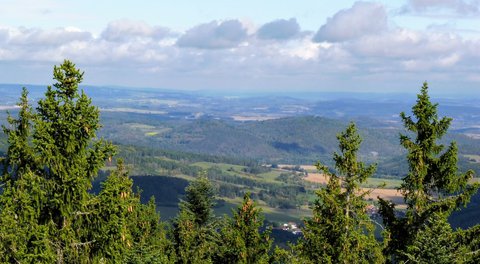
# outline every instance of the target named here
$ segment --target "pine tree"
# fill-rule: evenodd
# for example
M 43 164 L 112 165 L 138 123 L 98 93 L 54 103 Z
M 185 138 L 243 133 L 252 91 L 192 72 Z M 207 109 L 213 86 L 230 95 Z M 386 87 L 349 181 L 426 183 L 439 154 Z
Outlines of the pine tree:
M 92 226 L 98 228 L 92 231 L 93 235 L 92 239 L 96 241 L 92 250 L 92 254 L 94 261 L 107 261 L 115 263 L 169 263 L 168 246 L 163 226 L 160 222 L 160 217 L 156 211 L 155 201 L 152 199 L 147 206 L 140 203 L 140 196 L 132 192 L 133 181 L 128 177 L 128 173 L 121 159 L 118 159 L 117 170 L 113 171 L 102 184 L 101 190 L 99 194 L 96 198 L 96 204 L 98 208 L 96 209 L 95 222 Z
M 82 92 L 78 92 L 78 86 L 84 75 L 69 61 L 65 61 L 62 65 L 54 68 L 54 78 L 56 82 L 53 87 L 48 87 L 44 98 L 38 102 L 38 106 L 34 112 L 28 102 L 25 88 L 19 103 L 20 109 L 18 118 L 8 117 L 9 126 L 4 128 L 8 143 L 7 155 L 2 161 L 3 174 L 1 178 L 3 191 L 0 196 L 0 262 L 39 263 L 86 263 L 94 261 L 121 262 L 134 256 L 138 259 L 139 252 L 145 253 L 151 263 L 165 262 L 167 241 L 153 204 L 142 206 L 138 196 L 131 192 L 132 183 L 121 164 L 116 172 L 111 174 L 98 197 L 90 193 L 91 183 L 106 160 L 114 154 L 114 148 L 110 143 L 96 139 L 96 132 L 100 126 L 98 109 L 91 105 L 91 100 Z M 149 261 L 136 261 L 136 263 L 148 263 Z
M 185 200 L 181 201 L 179 214 L 174 221 L 174 226 L 172 234 L 177 261 L 179 263 L 212 263 L 212 256 L 216 253 L 218 237 L 216 230 L 216 223 L 213 218 L 212 209 L 214 205 L 215 197 L 213 187 L 205 175 L 201 175 L 186 188 Z
M 174 263 L 176 260 L 175 252 L 171 243 L 167 238 L 164 226 L 160 221 L 160 216 L 156 209 L 156 205 L 154 197 L 152 197 L 146 205 L 138 203 L 134 208 L 134 214 L 129 218 L 129 222 L 133 243 L 133 247 L 129 251 L 125 263 L 140 264 Z M 137 200 L 139 197 L 137 194 Z
M 301 252 L 298 251 L 302 249 L 301 248 L 295 245 L 290 245 L 290 248 L 287 249 L 276 246 L 270 259 L 269 263 L 276 264 L 313 264 L 317 262 L 313 261 L 312 261 L 304 257 L 300 257 L 301 253 Z
M 21 177 L 22 173 L 28 170 L 35 170 L 35 164 L 33 150 L 30 143 L 32 120 L 34 115 L 28 101 L 28 92 L 25 87 L 23 88 L 20 100 L 17 104 L 20 108 L 18 120 L 9 115 L 7 120 L 9 124 L 9 127 L 3 126 L 4 133 L 7 137 L 8 148 L 6 156 L 2 162 L 3 169 L 2 176 L 2 182 L 13 182 Z
M 117 171 L 112 172 L 105 181 L 101 183 L 101 190 L 97 198 L 98 202 L 96 203 L 98 208 L 95 211 L 95 222 L 93 226 L 97 226 L 99 230 L 94 230 L 92 240 L 95 240 L 95 247 L 92 248 L 92 253 L 96 259 L 107 259 L 113 262 L 122 262 L 126 257 L 127 253 L 133 246 L 133 239 L 130 230 L 130 221 L 136 221 L 132 216 L 135 206 L 139 204 L 132 192 L 133 181 L 129 179 L 122 160 L 118 160 Z
M 58 262 L 78 262 L 85 258 L 88 254 L 90 247 L 95 241 L 89 239 L 88 225 L 93 212 L 90 206 L 91 196 L 88 191 L 91 187 L 91 182 L 97 174 L 107 158 L 113 156 L 114 150 L 112 145 L 102 140 L 93 141 L 100 126 L 99 121 L 99 111 L 96 107 L 91 105 L 91 101 L 83 91 L 79 94 L 78 87 L 83 78 L 83 73 L 78 70 L 72 62 L 66 60 L 62 65 L 54 67 L 53 79 L 57 81 L 52 87 L 48 87 L 44 99 L 39 100 L 36 115 L 34 121 L 33 146 L 38 166 L 36 173 L 46 180 L 47 190 L 47 202 L 40 220 L 41 224 L 51 223 L 56 226 L 51 231 L 52 243 L 56 249 Z
M 221 244 L 220 255 L 218 259 L 218 263 L 241 263 L 245 264 L 262 263 L 268 263 L 269 259 L 269 252 L 271 248 L 272 242 L 269 236 L 270 231 L 266 230 L 262 232 L 260 230 L 263 225 L 263 217 L 261 214 L 261 209 L 257 207 L 250 197 L 250 194 L 246 193 L 244 197 L 243 202 L 236 212 L 233 213 L 233 218 L 229 218 L 226 225 L 221 232 Z
M 424 228 L 420 229 L 418 233 L 415 234 L 412 244 L 407 246 L 406 250 L 402 251 L 401 253 L 406 260 L 405 262 L 420 263 L 436 263 L 440 264 L 461 263 L 467 262 L 470 258 L 467 247 L 456 240 L 456 235 L 447 220 L 443 215 L 434 214 L 425 224 Z
M 26 262 L 49 263 L 55 261 L 55 254 L 49 239 L 49 225 L 40 225 L 38 220 L 42 212 L 41 208 L 45 205 L 47 194 L 45 187 L 45 180 L 34 173 L 36 166 L 30 139 L 33 114 L 27 98 L 28 92 L 24 87 L 18 105 L 20 109 L 18 118 L 8 117 L 9 127 L 3 127 L 4 132 L 7 136 L 8 148 L 6 157 L 2 161 L 3 172 L 1 179 L 3 191 L 0 196 L 0 262 Z
M 464 259 L 459 259 L 465 262 L 463 263 L 480 263 L 480 223 L 474 226 L 465 230 L 457 229 L 454 234 L 455 236 L 453 243 L 458 244 L 461 248 L 465 248 L 466 252 L 462 255 Z
M 400 188 L 407 206 L 405 217 L 398 216 L 395 211 L 393 203 L 380 200 L 380 210 L 386 226 L 388 246 L 385 253 L 390 256 L 392 261 L 399 261 L 405 259 L 405 253 L 419 238 L 415 235 L 420 232 L 429 233 L 424 230 L 432 221 L 432 217 L 445 217 L 442 221 L 437 219 L 433 222 L 440 223 L 447 223 L 445 219 L 455 210 L 469 202 L 471 196 L 478 190 L 478 184 L 468 185 L 468 180 L 473 177 L 473 170 L 462 174 L 457 173 L 457 147 L 454 141 L 444 150 L 445 146 L 437 144 L 437 140 L 441 139 L 446 133 L 451 122 L 450 118 L 439 119 L 437 113 L 437 104 L 432 104 L 428 94 L 428 84 L 424 83 L 420 93 L 417 97 L 417 103 L 412 107 L 413 117 L 407 115 L 403 111 L 400 115 L 406 129 L 415 136 L 414 140 L 408 135 L 400 135 L 400 143 L 408 152 L 407 156 L 409 171 Z
M 203 173 L 199 177 L 188 186 L 185 191 L 185 200 L 180 203 L 181 209 L 191 212 L 195 218 L 195 222 L 200 226 L 203 226 L 207 224 L 212 220 L 213 214 L 212 209 L 215 204 L 215 193 L 212 185 L 208 179 Z
M 346 130 L 337 136 L 341 154 L 334 153 L 335 168 L 339 174 L 332 173 L 327 167 L 319 163 L 316 165 L 318 170 L 323 172 L 329 179 L 327 186 L 317 191 L 317 199 L 314 206 L 312 218 L 305 221 L 304 236 L 297 247 L 300 256 L 313 263 L 380 263 L 384 261 L 380 247 L 373 234 L 374 226 L 366 212 L 366 204 L 364 197 L 369 193 L 359 189 L 359 184 L 364 182 L 373 174 L 376 169 L 374 165 L 366 166 L 358 160 L 357 155 L 360 145 L 361 139 L 356 130 L 356 126 L 352 123 L 348 126 Z

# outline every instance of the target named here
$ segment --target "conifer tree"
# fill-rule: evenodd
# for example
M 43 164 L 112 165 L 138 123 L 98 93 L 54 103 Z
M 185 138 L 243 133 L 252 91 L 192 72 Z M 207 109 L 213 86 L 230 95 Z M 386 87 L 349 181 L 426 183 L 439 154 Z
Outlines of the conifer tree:
M 413 117 L 402 112 L 400 115 L 405 127 L 410 134 L 400 136 L 400 143 L 408 152 L 407 156 L 409 170 L 400 188 L 407 206 L 405 216 L 398 216 L 395 211 L 395 204 L 380 199 L 380 212 L 383 217 L 387 232 L 387 244 L 386 253 L 392 261 L 398 261 L 405 260 L 406 253 L 411 254 L 411 249 L 420 238 L 416 235 L 420 232 L 428 235 L 429 230 L 421 231 L 428 227 L 433 230 L 440 228 L 445 231 L 450 229 L 443 227 L 449 223 L 445 220 L 452 212 L 468 202 L 470 198 L 478 189 L 478 184 L 468 185 L 468 180 L 473 177 L 473 170 L 462 174 L 457 173 L 457 147 L 454 141 L 446 148 L 436 142 L 446 134 L 452 119 L 444 117 L 439 119 L 437 113 L 437 104 L 432 104 L 428 92 L 428 86 L 425 82 L 417 98 L 417 103 L 412 107 Z M 453 236 L 445 234 L 448 238 Z M 437 219 L 441 216 L 445 219 Z M 442 241 L 446 238 L 438 238 Z M 416 136 L 412 139 L 410 135 Z
M 91 182 L 97 174 L 107 158 L 113 156 L 114 150 L 112 145 L 102 140 L 94 140 L 99 126 L 99 111 L 91 102 L 84 92 L 79 93 L 78 86 L 83 78 L 83 73 L 78 70 L 72 62 L 66 60 L 62 65 L 54 67 L 53 79 L 57 82 L 52 87 L 48 86 L 44 99 L 39 100 L 36 115 L 34 120 L 33 143 L 33 148 L 36 155 L 37 173 L 46 180 L 47 192 L 47 202 L 40 220 L 41 224 L 50 223 L 54 224 L 55 228 L 51 230 L 52 243 L 56 249 L 58 262 L 78 262 L 87 256 L 91 245 L 96 241 L 90 240 L 87 227 L 93 214 L 90 204 L 91 196 L 88 191 L 91 187 Z
M 55 253 L 49 239 L 49 225 L 40 225 L 39 220 L 42 213 L 42 208 L 46 202 L 47 193 L 45 187 L 45 180 L 34 173 L 36 166 L 30 139 L 33 114 L 27 98 L 28 92 L 24 87 L 18 105 L 20 109 L 18 118 L 8 117 L 9 127 L 3 127 L 4 132 L 7 136 L 8 148 L 6 157 L 2 161 L 3 170 L 1 178 L 3 192 L 0 196 L 0 262 L 4 263 L 27 262 L 47 263 L 55 261 Z
M 474 226 L 465 230 L 459 229 L 455 230 L 455 237 L 453 242 L 461 247 L 461 249 L 466 248 L 463 250 L 467 251 L 463 254 L 463 258 L 459 259 L 465 263 L 480 263 L 480 223 Z
M 122 262 L 126 257 L 128 251 L 133 248 L 133 238 L 129 227 L 131 220 L 136 221 L 132 216 L 135 206 L 139 204 L 136 198 L 132 192 L 133 181 L 129 179 L 122 160 L 118 160 L 117 170 L 113 172 L 107 177 L 106 181 L 101 183 L 102 187 L 97 199 L 97 204 L 98 208 L 95 213 L 97 214 L 95 217 L 96 222 L 94 226 L 99 228 L 93 232 L 95 243 L 95 248 L 96 252 L 93 253 L 96 259 L 103 260 L 108 259 L 114 262 Z
M 146 205 L 139 203 L 134 208 L 134 213 L 129 221 L 130 229 L 132 235 L 133 245 L 132 249 L 128 251 L 128 254 L 125 263 L 139 264 L 174 263 L 176 262 L 176 257 L 172 243 L 167 239 L 165 229 L 163 223 L 160 222 L 160 216 L 157 211 L 154 197 L 152 197 Z
M 35 164 L 33 150 L 30 142 L 32 121 L 34 115 L 28 101 L 28 91 L 23 86 L 20 100 L 17 104 L 20 108 L 19 115 L 17 119 L 9 115 L 7 119 L 9 126 L 3 126 L 4 133 L 7 137 L 8 148 L 6 157 L 2 161 L 3 172 L 2 173 L 2 180 L 4 183 L 9 182 L 13 182 L 21 177 L 24 172 L 28 170 L 35 170 Z
M 203 173 L 186 188 L 185 200 L 180 202 L 180 210 L 178 215 L 174 221 L 174 225 L 172 235 L 177 261 L 177 263 L 213 263 L 212 257 L 216 252 L 216 244 L 218 240 L 218 234 L 216 231 L 216 223 L 213 218 L 212 209 L 214 205 L 215 198 L 213 186 Z
M 2 161 L 2 192 L 0 196 L 0 262 L 19 263 L 81 263 L 104 262 L 155 263 L 168 263 L 168 244 L 154 204 L 141 205 L 139 195 L 134 195 L 131 189 L 132 183 L 121 163 L 116 171 L 112 173 L 102 187 L 101 193 L 97 196 L 89 192 L 93 180 L 106 160 L 114 154 L 114 148 L 110 143 L 96 139 L 96 132 L 100 126 L 98 109 L 91 105 L 91 101 L 83 92 L 79 92 L 78 87 L 84 75 L 69 61 L 65 61 L 62 65 L 54 67 L 54 87 L 48 87 L 44 99 L 39 100 L 35 112 L 28 103 L 26 90 L 24 89 L 19 103 L 20 109 L 18 118 L 8 117 L 9 126 L 4 128 L 8 143 L 7 155 Z
M 275 264 L 287 264 L 285 263 L 294 264 L 313 264 L 317 262 L 308 259 L 304 256 L 300 258 L 301 252 L 298 251 L 302 249 L 298 245 L 294 245 L 290 244 L 288 249 L 282 248 L 276 246 L 274 250 L 270 259 L 270 263 Z
M 468 253 L 468 247 L 462 244 L 456 239 L 456 235 L 447 220 L 443 215 L 434 214 L 425 224 L 424 228 L 420 229 L 414 236 L 413 242 L 403 251 L 401 253 L 406 262 L 419 263 L 436 263 L 440 264 L 461 263 L 465 263 L 469 261 L 471 257 Z
M 215 204 L 215 193 L 212 185 L 208 179 L 205 175 L 205 172 L 202 172 L 199 177 L 188 186 L 185 190 L 185 199 L 180 204 L 181 209 L 183 209 L 192 213 L 195 219 L 195 221 L 199 226 L 203 226 L 207 224 L 212 220 L 213 214 L 212 209 Z
M 146 205 L 141 204 L 139 195 L 132 192 L 133 181 L 128 177 L 128 173 L 121 159 L 119 158 L 116 170 L 109 175 L 105 182 L 102 183 L 102 188 L 97 198 L 97 207 L 95 219 L 95 225 L 98 229 L 92 232 L 94 236 L 95 244 L 93 255 L 95 261 L 103 261 L 107 260 L 114 263 L 168 263 L 169 258 L 166 239 L 164 229 L 160 222 L 160 217 L 156 211 L 155 203 L 153 199 Z
M 340 133 L 337 137 L 341 154 L 334 153 L 335 168 L 339 174 L 333 173 L 324 165 L 317 163 L 317 169 L 322 172 L 329 178 L 327 186 L 317 191 L 317 199 L 314 206 L 312 218 L 305 221 L 304 236 L 297 247 L 300 256 L 313 263 L 382 263 L 384 259 L 381 253 L 381 247 L 373 235 L 374 226 L 366 212 L 366 203 L 364 199 L 368 192 L 362 191 L 358 185 L 364 182 L 375 172 L 375 165 L 365 166 L 363 162 L 358 161 L 357 154 L 362 140 L 356 131 L 356 127 L 352 122 L 344 132 Z
M 270 231 L 266 230 L 262 232 L 260 230 L 263 225 L 263 217 L 261 214 L 261 209 L 256 206 L 254 202 L 250 197 L 250 194 L 246 193 L 244 197 L 243 202 L 237 210 L 237 211 L 233 213 L 233 218 L 229 218 L 226 225 L 223 228 L 221 232 L 221 244 L 222 242 L 218 263 L 240 263 L 244 264 L 261 263 L 268 263 L 269 259 L 269 252 L 271 248 L 272 242 L 269 236 Z

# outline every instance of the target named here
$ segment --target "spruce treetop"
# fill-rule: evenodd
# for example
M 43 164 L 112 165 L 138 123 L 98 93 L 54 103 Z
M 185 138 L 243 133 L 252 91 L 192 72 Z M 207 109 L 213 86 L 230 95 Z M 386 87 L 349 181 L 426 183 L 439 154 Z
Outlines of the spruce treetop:
M 181 202 L 181 208 L 187 210 L 193 214 L 195 218 L 195 221 L 200 227 L 209 223 L 213 216 L 212 208 L 215 204 L 215 192 L 212 185 L 203 172 L 197 179 L 190 183 L 185 190 L 185 200 Z
M 478 184 L 468 184 L 469 179 L 473 178 L 473 170 L 462 174 L 457 171 L 458 149 L 455 142 L 451 142 L 447 147 L 436 142 L 447 133 L 452 119 L 447 117 L 439 118 L 437 112 L 437 104 L 432 103 L 428 94 L 428 85 L 425 81 L 418 95 L 416 103 L 412 108 L 412 116 L 407 116 L 403 111 L 400 115 L 408 134 L 400 134 L 400 143 L 407 151 L 407 160 L 409 167 L 409 171 L 399 189 L 402 193 L 407 207 L 404 217 L 395 213 L 395 204 L 391 202 L 380 199 L 380 210 L 387 233 L 387 245 L 385 252 L 394 261 L 400 261 L 405 259 L 415 242 L 424 238 L 415 236 L 418 234 L 424 234 L 423 230 L 432 223 L 439 225 L 431 228 L 440 228 L 440 225 L 449 225 L 447 219 L 451 213 L 469 202 L 470 198 L 478 189 Z M 443 234 L 451 239 L 455 235 L 454 231 Z M 444 236 L 437 239 L 448 241 Z
M 401 186 L 400 189 L 404 195 L 405 201 L 410 208 L 420 213 L 427 210 L 428 204 L 438 201 L 442 196 L 457 193 L 467 187 L 468 180 L 473 177 L 473 171 L 468 171 L 463 174 L 458 174 L 457 157 L 458 148 L 455 142 L 451 142 L 444 152 L 445 146 L 441 144 L 437 144 L 437 140 L 441 139 L 447 132 L 452 119 L 447 117 L 438 118 L 437 109 L 438 104 L 431 103 L 428 93 L 428 85 L 425 81 L 417 98 L 417 102 L 412 108 L 413 117 L 406 115 L 403 111 L 400 115 L 406 129 L 415 135 L 414 139 L 407 135 L 400 135 L 400 144 L 408 151 L 407 158 L 409 166 L 409 172 Z M 454 204 L 446 206 L 445 210 L 453 210 L 457 205 Z M 467 201 L 462 199 L 461 203 Z
M 70 61 L 65 60 L 63 64 L 59 66 L 54 66 L 53 79 L 57 81 L 53 86 L 58 89 L 58 94 L 65 96 L 65 98 L 74 98 L 78 96 L 78 85 L 83 81 L 83 77 L 84 73 L 77 69 L 75 64 Z
M 383 259 L 380 245 L 376 240 L 373 233 L 374 227 L 365 210 L 366 204 L 364 197 L 369 193 L 360 189 L 359 185 L 364 182 L 375 172 L 376 165 L 367 166 L 362 162 L 358 160 L 357 153 L 360 147 L 361 139 L 357 131 L 355 124 L 351 123 L 346 130 L 338 135 L 340 153 L 334 153 L 336 173 L 331 172 L 327 167 L 318 162 L 317 169 L 325 174 L 328 179 L 327 186 L 317 191 L 317 198 L 314 205 L 312 218 L 305 221 L 304 236 L 298 247 L 300 256 L 313 263 L 381 263 Z

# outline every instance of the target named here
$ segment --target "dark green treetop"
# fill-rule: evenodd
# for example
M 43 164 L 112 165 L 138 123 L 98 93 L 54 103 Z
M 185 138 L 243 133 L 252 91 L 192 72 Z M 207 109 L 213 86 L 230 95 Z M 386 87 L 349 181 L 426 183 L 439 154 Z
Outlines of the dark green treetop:
M 380 210 L 388 231 L 386 253 L 395 260 L 401 260 L 403 255 L 399 252 L 405 251 L 417 239 L 415 235 L 429 223 L 443 223 L 438 220 L 432 222 L 431 217 L 441 215 L 446 218 L 450 215 L 452 211 L 467 203 L 478 188 L 478 184 L 468 185 L 468 180 L 473 177 L 473 171 L 468 171 L 462 175 L 457 172 L 457 154 L 458 150 L 455 142 L 450 143 L 447 148 L 436 142 L 446 134 L 452 119 L 445 117 L 438 119 L 437 104 L 431 103 L 428 93 L 428 84 L 424 83 L 418 96 L 416 104 L 412 107 L 413 117 L 402 112 L 400 116 L 409 134 L 400 136 L 400 143 L 408 151 L 407 158 L 409 170 L 400 188 L 407 206 L 405 217 L 398 216 L 394 209 L 395 204 L 380 199 Z M 414 139 L 409 135 L 415 135 Z
M 408 213 L 416 213 L 420 214 L 428 209 L 432 203 L 443 204 L 443 211 L 456 209 L 457 203 L 450 204 L 448 199 L 440 201 L 442 195 L 456 193 L 466 188 L 469 179 L 473 178 L 473 171 L 468 171 L 461 175 L 457 173 L 457 155 L 458 149 L 455 142 L 451 142 L 447 149 L 442 153 L 446 146 L 437 143 L 436 141 L 445 135 L 453 119 L 445 117 L 438 119 L 437 108 L 438 104 L 431 104 L 428 92 L 428 84 L 424 83 L 418 96 L 417 103 L 413 106 L 412 110 L 414 118 L 407 116 L 403 111 L 400 115 L 406 129 L 415 134 L 416 138 L 413 139 L 407 135 L 400 135 L 400 140 L 401 144 L 408 152 L 407 158 L 409 166 L 409 172 L 404 179 L 400 189 L 404 195 L 404 199 L 409 209 Z M 465 200 L 461 199 L 457 201 L 464 204 Z M 454 199 L 462 196 L 450 197 Z
M 227 224 L 221 229 L 221 246 L 219 260 L 218 262 L 225 263 L 242 263 L 246 264 L 257 263 L 268 263 L 269 259 L 269 253 L 273 241 L 269 236 L 270 230 L 261 231 L 264 219 L 261 211 L 250 197 L 250 193 L 246 193 L 242 203 L 233 214 L 233 218 L 227 218 Z
M 17 119 L 9 115 L 7 120 L 9 125 L 3 127 L 4 134 L 7 135 L 7 141 L 8 145 L 7 154 L 3 161 L 3 171 L 2 176 L 4 182 L 13 181 L 17 180 L 25 171 L 35 169 L 34 154 L 32 147 L 30 143 L 31 130 L 33 115 L 32 109 L 28 101 L 28 92 L 24 86 L 18 105 L 20 109 Z
M 329 179 L 327 186 L 317 191 L 317 199 L 314 206 L 312 218 L 305 221 L 305 227 L 303 231 L 304 237 L 299 243 L 298 248 L 300 256 L 313 263 L 379 263 L 383 262 L 380 245 L 376 240 L 373 233 L 374 226 L 366 212 L 366 203 L 364 199 L 368 192 L 362 191 L 358 185 L 364 182 L 375 172 L 375 165 L 365 166 L 363 162 L 358 161 L 357 154 L 362 140 L 356 131 L 356 127 L 352 122 L 344 132 L 340 133 L 337 137 L 341 154 L 334 153 L 335 168 L 338 174 L 330 172 L 329 168 L 317 162 L 317 169 L 325 174 Z
M 217 248 L 218 234 L 216 230 L 216 222 L 213 218 L 213 213 L 212 209 L 214 205 L 215 197 L 215 193 L 212 185 L 202 172 L 195 180 L 190 183 L 185 190 L 186 192 L 184 199 L 180 203 L 180 210 L 173 222 L 172 238 L 178 263 L 213 263 L 212 257 L 215 255 Z
M 101 190 L 96 199 L 95 221 L 90 227 L 97 230 L 92 231 L 95 242 L 92 252 L 94 262 L 97 261 L 107 260 L 113 263 L 170 263 L 172 255 L 168 247 L 169 246 L 163 226 L 160 222 L 160 217 L 156 210 L 155 202 L 153 197 L 147 205 L 141 204 L 140 200 L 140 196 L 132 191 L 133 182 L 128 176 L 128 172 L 123 164 L 123 160 L 118 159 L 117 170 L 113 171 L 102 184 Z
M 213 216 L 212 208 L 215 204 L 215 193 L 212 185 L 208 179 L 202 174 L 198 178 L 189 185 L 185 190 L 185 195 L 184 199 L 180 204 L 181 208 L 190 212 L 194 215 L 196 223 L 200 226 L 205 225 L 210 222 Z
M 84 92 L 78 93 L 78 87 L 84 76 L 71 61 L 66 60 L 59 66 L 54 66 L 54 88 L 48 86 L 44 99 L 39 100 L 33 128 L 33 148 L 36 155 L 37 173 L 45 179 L 48 191 L 48 197 L 44 215 L 39 221 L 43 223 L 50 221 L 56 225 L 56 229 L 52 230 L 59 260 L 64 255 L 72 258 L 64 261 L 77 261 L 76 258 L 82 258 L 88 250 L 93 241 L 88 239 L 88 229 L 80 228 L 88 224 L 92 209 L 89 207 L 91 182 L 97 174 L 99 169 L 103 166 L 106 159 L 114 154 L 114 147 L 109 143 L 102 140 L 96 140 L 96 132 L 99 128 L 99 110 L 91 104 L 91 100 Z

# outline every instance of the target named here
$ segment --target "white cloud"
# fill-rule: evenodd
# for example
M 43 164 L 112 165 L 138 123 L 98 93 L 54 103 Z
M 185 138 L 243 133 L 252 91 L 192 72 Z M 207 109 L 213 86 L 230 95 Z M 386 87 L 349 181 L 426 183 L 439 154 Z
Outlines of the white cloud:
M 408 5 L 404 7 L 405 11 L 416 12 L 421 13 L 435 11 L 449 11 L 459 15 L 474 15 L 479 13 L 480 9 L 480 0 L 409 0 Z
M 320 44 L 311 42 L 312 41 L 306 40 L 305 39 L 295 43 L 295 45 L 290 45 L 290 46 L 283 49 L 284 50 L 280 49 L 280 53 L 289 55 L 290 56 L 300 58 L 304 60 L 310 60 L 318 58 L 319 54 Z
M 150 38 L 155 40 L 159 40 L 167 37 L 171 35 L 171 31 L 167 28 L 157 26 L 153 27 L 141 21 L 133 21 L 123 19 L 125 20 L 119 20 L 109 23 L 105 30 L 102 32 L 101 37 L 106 40 L 111 41 L 124 41 L 133 38 Z
M 50 46 L 56 46 L 71 42 L 78 41 L 88 41 L 92 39 L 92 33 L 72 28 L 58 28 L 51 30 L 44 30 L 36 28 L 18 28 L 16 29 L 8 29 L 8 43 L 15 45 L 35 47 Z
M 377 3 L 363 2 L 356 2 L 351 8 L 338 11 L 333 17 L 328 19 L 326 23 L 319 29 L 314 37 L 314 41 L 319 42 L 339 42 L 346 41 L 368 35 L 381 33 L 387 29 L 387 14 L 383 5 Z
M 473 61 L 466 59 L 476 56 L 472 51 L 475 43 L 467 41 L 456 35 L 441 33 L 423 32 L 404 29 L 395 29 L 379 35 L 373 35 L 343 44 L 342 47 L 351 53 L 353 58 L 352 63 L 358 65 L 365 73 L 372 72 L 410 72 L 412 75 L 423 74 L 431 72 L 444 72 L 447 76 L 454 73 L 471 72 L 475 71 L 476 66 Z
M 201 24 L 190 29 L 177 40 L 177 45 L 181 47 L 188 47 L 204 49 L 217 49 L 232 48 L 237 46 L 247 38 L 247 30 L 239 20 L 227 20 L 222 22 L 214 21 L 205 24 Z
M 396 29 L 377 35 L 370 35 L 346 44 L 347 48 L 359 56 L 366 57 L 373 57 L 403 59 L 413 58 L 418 57 L 427 58 L 455 52 L 465 44 L 459 36 L 442 33 L 432 33 L 422 32 L 404 29 Z
M 288 20 L 282 19 L 276 20 L 265 24 L 257 30 L 257 36 L 262 39 L 272 39 L 277 40 L 290 39 L 295 37 L 299 35 L 300 31 L 300 27 L 295 18 L 292 18 Z

